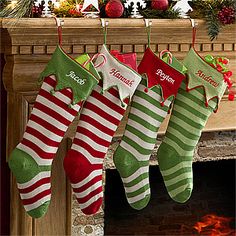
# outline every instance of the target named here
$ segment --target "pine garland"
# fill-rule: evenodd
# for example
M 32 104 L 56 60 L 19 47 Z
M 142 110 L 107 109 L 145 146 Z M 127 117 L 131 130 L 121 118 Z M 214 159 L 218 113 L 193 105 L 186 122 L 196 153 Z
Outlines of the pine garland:
M 17 18 L 28 17 L 30 16 L 32 7 L 34 3 L 34 0 L 18 0 L 18 1 L 13 9 L 9 5 L 2 9 L 4 10 L 0 11 L 0 17 Z
M 162 10 L 151 9 L 147 8 L 143 10 L 140 10 L 141 15 L 145 18 L 151 18 L 156 19 L 154 18 L 161 19 L 176 19 L 180 18 L 180 11 L 178 10 L 174 10 L 171 5 L 167 10 L 164 11 Z
M 0 3 L 0 11 L 6 7 L 7 5 L 7 0 L 1 0 Z
M 221 26 L 218 20 L 217 15 L 213 7 L 209 6 L 211 7 L 207 10 L 206 11 L 206 21 L 207 25 L 208 33 L 209 36 L 211 41 L 213 41 L 218 35 L 220 31 Z
M 205 19 L 205 20 L 207 24 L 208 34 L 210 38 L 211 41 L 215 39 L 218 35 L 221 29 L 225 24 L 219 19 L 218 15 L 221 10 L 225 7 L 232 8 L 235 12 L 236 8 L 236 1 L 234 0 L 193 0 L 190 4 L 193 9 L 194 10 L 188 14 L 192 18 L 196 18 Z M 231 23 L 235 22 L 235 13 L 231 20 L 233 22 Z
M 80 13 L 76 11 L 76 1 L 74 0 L 68 0 L 66 1 L 61 3 L 59 8 L 54 8 L 54 9 L 52 8 L 53 13 L 58 17 L 78 17 L 83 15 L 81 14 Z
M 192 18 L 205 19 L 207 26 L 209 36 L 211 41 L 215 39 L 218 35 L 222 27 L 226 24 L 230 24 L 235 22 L 236 0 L 193 0 L 188 2 L 194 10 L 188 14 Z M 16 18 L 27 17 L 32 16 L 32 8 L 34 5 L 34 0 L 18 0 L 13 9 L 11 4 L 7 5 L 7 0 L 0 0 L 0 17 Z M 170 7 L 164 11 L 153 9 L 151 9 L 151 1 L 147 1 L 147 6 L 144 10 L 140 7 L 139 11 L 141 15 L 145 18 L 172 19 L 180 18 L 180 12 L 173 9 L 173 5 L 176 1 L 169 0 Z M 55 15 L 59 17 L 79 17 L 83 15 L 76 10 L 76 4 L 79 2 L 75 0 L 68 0 L 63 2 L 61 7 L 58 9 L 52 9 Z M 105 18 L 105 5 L 109 0 L 99 0 L 101 11 L 100 16 Z M 132 10 L 132 5 L 124 11 L 123 17 L 129 17 Z M 126 0 L 120 0 L 125 4 Z M 80 4 L 84 2 L 81 0 Z

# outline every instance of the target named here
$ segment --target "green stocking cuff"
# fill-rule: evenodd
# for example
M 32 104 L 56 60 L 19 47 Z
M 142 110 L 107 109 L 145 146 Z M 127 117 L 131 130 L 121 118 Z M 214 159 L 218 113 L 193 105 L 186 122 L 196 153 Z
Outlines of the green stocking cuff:
M 215 98 L 217 99 L 215 110 L 217 110 L 218 106 L 218 104 L 224 93 L 227 86 L 227 85 L 224 81 L 223 74 L 219 72 L 202 59 L 192 47 L 183 62 L 184 64 L 188 69 L 188 79 L 187 90 L 191 90 L 194 89 L 198 87 L 202 87 L 204 91 L 202 92 L 204 93 L 206 106 L 208 106 L 209 101 Z
M 73 96 L 72 105 L 77 104 L 79 101 L 84 100 L 89 96 L 92 90 L 99 80 L 99 77 L 97 73 L 95 74 L 90 73 L 87 69 L 80 65 L 80 58 L 76 61 L 74 60 L 64 53 L 62 49 L 58 45 L 57 47 L 44 71 L 40 74 L 40 82 L 46 77 L 51 75 L 55 75 L 57 80 L 57 84 L 55 88 L 55 91 L 61 90 L 66 88 L 70 88 L 73 92 Z M 86 56 L 89 60 L 89 55 L 83 55 L 83 61 Z M 90 67 L 94 67 L 91 65 L 90 63 Z

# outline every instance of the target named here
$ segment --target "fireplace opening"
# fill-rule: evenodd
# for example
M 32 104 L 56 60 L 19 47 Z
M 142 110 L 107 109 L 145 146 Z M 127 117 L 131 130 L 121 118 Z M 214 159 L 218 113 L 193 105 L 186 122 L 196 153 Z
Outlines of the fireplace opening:
M 106 170 L 105 201 L 105 235 L 223 235 L 236 235 L 235 226 L 235 168 L 236 160 L 221 160 L 223 161 L 199 162 L 193 164 L 194 182 L 194 189 L 191 197 L 185 204 L 180 204 L 173 201 L 168 195 L 163 182 L 158 166 L 150 166 L 150 171 L 151 199 L 148 205 L 145 209 L 138 211 L 131 208 L 127 203 L 122 183 L 117 170 Z

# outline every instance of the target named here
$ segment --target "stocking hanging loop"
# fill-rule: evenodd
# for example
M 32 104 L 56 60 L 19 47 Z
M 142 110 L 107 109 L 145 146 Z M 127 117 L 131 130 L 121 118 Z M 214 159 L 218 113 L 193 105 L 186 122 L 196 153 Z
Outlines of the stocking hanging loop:
M 107 29 L 109 22 L 107 21 L 104 20 L 106 19 L 101 18 L 101 24 L 103 29 L 104 43 L 106 46 L 107 36 Z
M 148 38 L 148 46 L 150 49 L 150 39 L 151 29 L 152 21 L 148 19 L 144 19 L 147 32 Z
M 56 18 L 58 17 L 52 17 L 55 19 L 57 28 L 58 30 L 58 42 L 61 47 L 62 45 L 62 25 L 64 25 L 64 20 L 62 19 Z
M 190 18 L 190 20 L 192 28 L 192 47 L 194 48 L 196 36 L 196 30 L 197 22 L 195 22 L 195 20 Z

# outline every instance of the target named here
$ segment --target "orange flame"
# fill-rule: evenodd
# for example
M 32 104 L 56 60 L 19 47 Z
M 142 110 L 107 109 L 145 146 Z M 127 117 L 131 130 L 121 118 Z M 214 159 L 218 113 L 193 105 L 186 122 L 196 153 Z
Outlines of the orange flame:
M 232 217 L 223 217 L 212 214 L 208 214 L 203 217 L 201 222 L 197 222 L 194 226 L 193 228 L 200 234 L 202 235 L 219 236 L 236 236 L 236 231 L 230 227 L 230 223 L 234 220 Z

